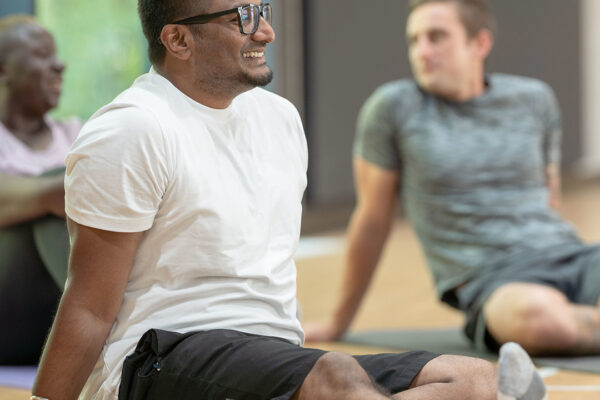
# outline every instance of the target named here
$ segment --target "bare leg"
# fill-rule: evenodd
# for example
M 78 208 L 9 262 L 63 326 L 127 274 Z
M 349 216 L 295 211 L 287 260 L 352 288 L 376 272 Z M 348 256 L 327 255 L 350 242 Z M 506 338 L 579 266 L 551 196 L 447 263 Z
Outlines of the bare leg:
M 461 356 L 443 355 L 429 361 L 415 379 L 409 390 L 396 394 L 391 398 L 399 400 L 443 399 L 448 400 L 496 400 L 497 392 L 497 373 L 494 365 L 484 360 Z
M 525 283 L 512 283 L 501 287 L 494 292 L 484 307 L 484 311 L 488 329 L 495 339 L 501 344 L 508 342 L 517 342 L 531 354 L 541 355 L 550 354 L 567 354 L 571 355 L 592 354 L 600 354 L 600 307 L 571 304 L 563 294 L 552 288 L 541 285 Z
M 497 390 L 496 369 L 494 365 L 484 360 L 459 356 L 442 355 L 428 362 L 414 380 L 409 390 L 396 394 L 392 397 L 375 387 L 367 374 L 353 357 L 340 353 L 327 353 L 319 359 L 292 400 L 382 400 L 386 399 L 413 400 L 439 399 L 450 400 L 495 400 Z
M 308 375 L 298 391 L 291 400 L 382 400 L 390 398 L 378 390 L 372 383 L 367 374 L 353 357 L 342 353 L 330 352 L 321 357 Z

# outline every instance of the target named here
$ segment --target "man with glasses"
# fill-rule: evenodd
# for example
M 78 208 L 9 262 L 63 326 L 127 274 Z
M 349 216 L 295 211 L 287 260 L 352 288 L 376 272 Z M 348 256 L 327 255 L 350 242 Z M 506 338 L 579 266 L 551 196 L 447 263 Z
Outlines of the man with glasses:
M 271 81 L 272 73 L 265 61 L 266 46 L 274 40 L 270 5 L 252 1 L 245 4 L 232 0 L 139 0 L 139 10 L 153 68 L 90 119 L 66 158 L 66 209 L 72 245 L 68 280 L 41 363 L 32 398 L 66 399 L 169 399 L 385 399 L 394 394 L 397 399 L 492 399 L 496 397 L 496 372 L 487 361 L 455 356 L 438 356 L 425 352 L 352 357 L 344 354 L 300 347 L 305 338 L 296 315 L 294 252 L 299 238 L 302 196 L 306 185 L 307 150 L 300 118 L 290 102 L 259 88 Z
M 359 117 L 355 145 L 355 167 L 358 201 L 349 229 L 349 242 L 344 289 L 333 318 L 328 324 L 306 329 L 310 340 L 334 340 L 348 328 L 367 288 L 389 231 L 400 186 L 406 213 L 420 239 L 441 300 L 466 313 L 465 333 L 478 348 L 496 351 L 502 343 L 516 341 L 530 352 L 540 354 L 600 354 L 600 247 L 583 244 L 574 231 L 553 209 L 559 202 L 560 115 L 555 97 L 548 86 L 538 80 L 501 74 L 485 74 L 485 61 L 492 48 L 493 17 L 483 0 L 411 0 L 406 29 L 410 61 L 415 78 L 391 82 L 378 89 L 366 102 Z

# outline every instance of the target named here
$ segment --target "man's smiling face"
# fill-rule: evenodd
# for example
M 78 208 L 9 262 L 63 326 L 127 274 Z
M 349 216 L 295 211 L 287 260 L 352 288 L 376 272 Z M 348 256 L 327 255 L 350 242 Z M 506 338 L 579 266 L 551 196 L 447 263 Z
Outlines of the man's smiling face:
M 272 27 L 261 17 L 257 32 L 251 35 L 242 34 L 239 29 L 237 12 L 216 18 L 208 23 L 201 25 L 196 36 L 196 75 L 201 82 L 210 86 L 217 85 L 226 88 L 247 90 L 257 86 L 267 85 L 272 79 L 273 74 L 266 62 L 265 52 L 268 44 L 274 41 L 275 35 Z M 215 13 L 243 5 L 250 4 L 261 5 L 260 1 L 241 2 L 237 0 L 214 0 L 207 13 Z

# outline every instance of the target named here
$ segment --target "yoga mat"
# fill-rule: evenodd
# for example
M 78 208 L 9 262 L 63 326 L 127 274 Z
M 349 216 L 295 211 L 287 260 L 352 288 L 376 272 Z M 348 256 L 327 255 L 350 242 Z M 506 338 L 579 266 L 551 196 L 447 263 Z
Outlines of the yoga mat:
M 33 366 L 22 366 L 18 367 L 6 366 L 0 366 L 0 386 L 4 386 L 27 389 L 31 389 L 36 375 L 37 367 Z
M 32 222 L 32 228 L 34 241 L 40 257 L 44 263 L 48 271 L 61 290 L 63 289 L 67 276 L 67 269 L 69 253 L 69 238 L 65 220 L 54 216 L 47 216 Z
M 31 226 L 26 224 L 0 229 L 0 364 L 7 365 L 30 365 L 35 363 L 39 360 L 40 352 L 52 321 L 60 295 L 60 290 L 48 272 L 39 256 L 34 240 Z
M 51 215 L 47 216 L 31 221 L 34 241 L 40 257 L 44 263 L 48 271 L 61 290 L 63 289 L 66 280 L 70 243 L 65 219 Z M 65 167 L 59 167 L 45 172 L 40 176 L 50 176 L 63 175 L 65 171 Z
M 400 330 L 389 330 L 356 332 L 345 334 L 341 341 L 353 344 L 387 348 L 407 351 L 414 350 L 426 350 L 436 353 L 462 355 L 484 358 L 492 360 L 498 359 L 495 353 L 478 351 L 463 334 L 461 328 L 444 328 L 442 329 Z M 600 356 L 585 356 L 583 357 L 535 357 L 534 361 L 536 365 L 583 372 L 600 373 Z

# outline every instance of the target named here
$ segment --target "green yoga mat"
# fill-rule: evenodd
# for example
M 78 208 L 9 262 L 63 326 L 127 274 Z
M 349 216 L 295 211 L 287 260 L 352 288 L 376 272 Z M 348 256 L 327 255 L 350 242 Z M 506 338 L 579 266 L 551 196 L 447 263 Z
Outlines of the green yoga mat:
M 0 278 L 8 274 L 10 269 L 20 265 L 24 266 L 38 263 L 40 259 L 47 271 L 62 291 L 66 280 L 69 251 L 69 238 L 65 220 L 52 215 L 48 215 L 28 222 L 0 229 Z M 64 173 L 65 167 L 59 167 L 45 172 L 41 176 L 52 176 Z
M 32 224 L 33 238 L 40 257 L 54 280 L 61 289 L 63 288 L 67 277 L 67 271 L 69 252 L 69 238 L 65 220 L 54 216 L 47 216 L 37 220 Z
M 35 364 L 39 359 L 41 349 L 55 313 L 60 295 L 59 288 L 63 287 L 66 275 L 68 254 L 65 250 L 65 229 L 63 220 L 63 226 L 54 222 L 46 222 L 52 226 L 42 224 L 40 229 L 29 223 L 0 229 L 0 344 L 0 364 L 14 365 L 23 364 Z M 37 228 L 41 246 L 45 247 L 46 257 L 53 264 L 51 268 L 46 265 L 34 238 Z
M 62 289 L 66 280 L 69 251 L 69 239 L 65 220 L 51 215 L 31 222 L 7 228 L 0 229 L 0 277 L 3 281 L 6 274 L 11 275 L 10 271 L 16 268 L 33 268 L 30 266 L 41 263 L 60 289 Z
M 345 342 L 359 345 L 379 347 L 408 351 L 413 350 L 425 350 L 441 354 L 450 354 L 471 356 L 495 360 L 497 355 L 490 352 L 481 352 L 474 348 L 463 334 L 461 328 L 446 328 L 442 329 L 402 330 L 389 330 L 358 332 L 348 333 L 341 339 Z M 576 371 L 595 373 L 600 373 L 600 356 L 586 356 L 584 357 L 538 357 L 533 359 L 537 366 L 552 367 Z
M 63 290 L 67 275 L 67 269 L 69 253 L 69 238 L 65 219 L 52 215 L 48 215 L 31 222 L 34 242 L 40 257 L 50 274 L 59 287 Z M 63 166 L 43 172 L 42 176 L 51 176 L 64 174 L 65 169 Z

